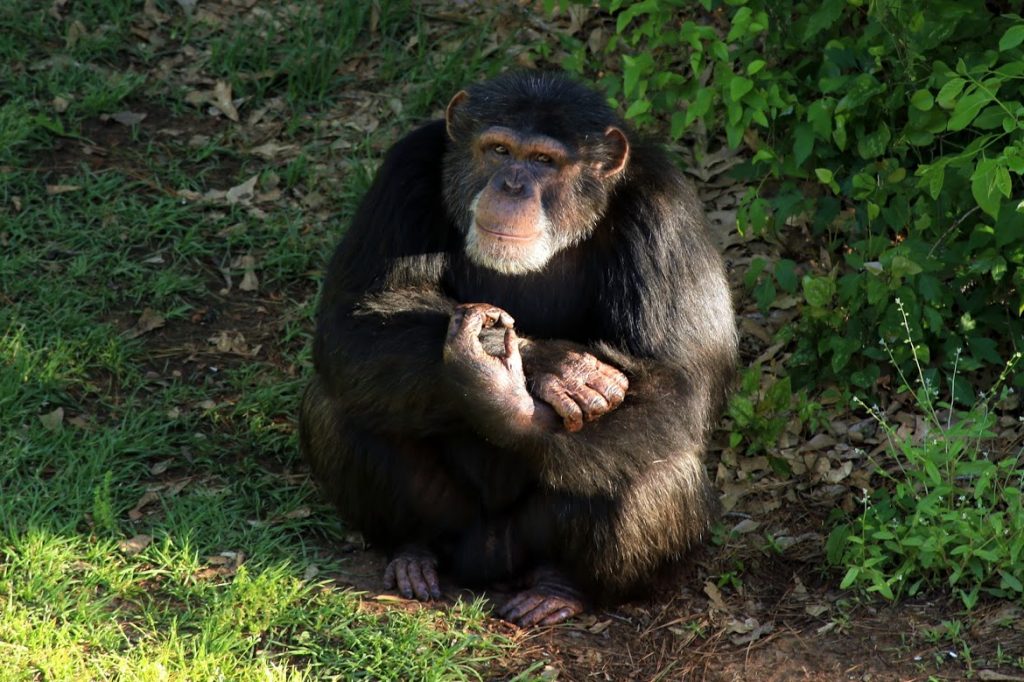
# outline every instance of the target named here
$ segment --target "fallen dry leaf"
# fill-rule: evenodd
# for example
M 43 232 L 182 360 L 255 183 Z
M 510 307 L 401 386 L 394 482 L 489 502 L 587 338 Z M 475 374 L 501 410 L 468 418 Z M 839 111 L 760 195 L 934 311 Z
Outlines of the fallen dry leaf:
M 724 599 L 720 590 L 714 582 L 710 581 L 706 581 L 703 588 L 704 593 L 706 594 L 714 608 L 720 611 L 729 612 L 730 610 Z
M 173 462 L 173 460 L 169 459 L 165 459 L 153 464 L 150 468 L 150 475 L 159 475 L 165 473 Z
M 53 185 L 47 185 L 45 190 L 48 195 L 55 195 L 78 191 L 82 189 L 82 186 L 74 185 L 55 184 Z
M 171 19 L 170 15 L 165 14 L 158 9 L 154 0 L 145 0 L 144 7 L 144 15 L 148 18 L 155 24 L 160 25 L 167 22 Z
M 247 204 L 251 202 L 255 195 L 255 188 L 259 178 L 258 173 L 242 183 L 231 188 L 227 191 L 224 197 L 229 205 L 238 204 Z
M 238 288 L 243 291 L 257 291 L 259 287 L 259 280 L 255 273 L 256 261 L 255 257 L 249 255 L 245 255 L 240 259 L 240 264 L 244 271 L 243 277 Z
M 232 98 L 231 86 L 224 81 L 218 80 L 214 89 L 211 104 L 231 120 L 235 122 L 239 122 L 239 114 L 233 103 Z
M 217 351 L 224 353 L 229 353 L 245 357 L 255 357 L 259 352 L 262 346 L 259 344 L 250 347 L 247 343 L 243 334 L 239 333 L 233 333 L 226 331 L 222 331 L 218 334 L 209 338 L 208 341 L 216 346 Z
M 122 111 L 110 115 L 109 119 L 126 126 L 131 126 L 139 124 L 147 117 L 146 113 L 133 112 L 129 111 Z
M 64 410 L 62 407 L 58 407 L 50 412 L 39 416 L 39 420 L 44 428 L 49 431 L 57 431 L 62 428 L 64 417 Z
M 80 429 L 85 429 L 90 427 L 89 422 L 81 415 L 77 415 L 66 420 L 68 424 Z
M 158 500 L 159 500 L 159 494 L 155 491 L 146 491 L 140 498 L 134 507 L 128 513 L 129 519 L 136 521 L 140 520 L 143 516 L 142 509 L 149 504 Z
M 746 534 L 756 530 L 760 527 L 761 523 L 753 520 L 754 519 L 744 519 L 735 525 L 731 530 L 732 533 L 741 534 Z
M 846 461 L 839 466 L 828 470 L 823 477 L 824 480 L 830 483 L 838 483 L 849 477 L 852 471 L 852 461 Z
M 819 433 L 814 436 L 801 447 L 802 450 L 817 450 L 830 448 L 836 445 L 836 439 L 825 433 Z
M 140 534 L 121 542 L 119 545 L 120 550 L 130 556 L 133 556 L 139 553 L 152 543 L 154 537 L 144 534 Z
M 992 670 L 986 670 L 977 671 L 978 679 L 981 680 L 991 682 L 1024 682 L 1024 676 L 1015 675 L 1011 675 Z
M 145 308 L 136 323 L 135 326 L 126 332 L 126 337 L 132 339 L 164 326 L 166 322 L 164 317 L 149 308 Z
M 274 141 L 270 141 L 256 147 L 251 148 L 249 152 L 266 160 L 273 160 L 285 155 L 291 156 L 298 150 L 298 146 L 293 144 L 280 144 Z
M 192 477 L 189 476 L 176 480 L 167 487 L 166 494 L 169 496 L 173 496 L 179 493 L 192 481 Z
M 754 618 L 747 618 L 742 621 L 734 620 L 729 623 L 726 628 L 727 632 L 737 633 L 729 639 L 737 646 L 751 643 L 774 630 L 774 626 L 771 622 L 761 624 Z
M 83 37 L 88 36 L 88 31 L 83 23 L 79 20 L 74 20 L 69 26 L 65 35 L 65 47 L 69 50 L 73 48 L 79 41 Z

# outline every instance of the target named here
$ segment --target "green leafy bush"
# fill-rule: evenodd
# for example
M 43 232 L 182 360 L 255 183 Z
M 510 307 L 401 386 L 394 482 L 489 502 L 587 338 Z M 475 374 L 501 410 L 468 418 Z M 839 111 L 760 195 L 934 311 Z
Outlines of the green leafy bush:
M 726 427 L 729 432 L 729 447 L 751 455 L 765 453 L 774 470 L 781 475 L 787 476 L 791 473 L 785 460 L 775 455 L 774 451 L 785 431 L 789 430 L 794 433 L 819 432 L 827 428 L 827 419 L 821 404 L 809 399 L 807 389 L 793 391 L 789 376 L 775 378 L 765 374 L 760 365 L 756 364 L 743 371 L 738 389 L 731 399 L 726 412 L 727 418 Z
M 987 453 L 995 422 L 992 391 L 978 401 L 979 385 L 1024 385 L 1024 374 L 1016 366 L 1024 333 L 1024 222 L 1021 181 L 1024 170 L 1024 18 L 993 11 L 983 0 L 649 0 L 599 0 L 610 39 L 572 43 L 564 67 L 593 76 L 639 128 L 666 128 L 674 140 L 723 133 L 728 145 L 743 148 L 745 161 L 733 171 L 747 189 L 739 211 L 739 230 L 814 248 L 810 256 L 793 248 L 773 262 L 755 259 L 746 278 L 760 309 L 800 305 L 798 323 L 779 332 L 792 346 L 791 376 L 762 388 L 758 368 L 749 370 L 729 410 L 732 446 L 769 452 L 793 414 L 810 424 L 816 416 L 800 414 L 807 385 L 835 384 L 839 391 L 871 392 L 886 366 L 912 391 L 931 429 L 924 441 L 901 437 L 878 409 L 868 408 L 889 438 L 890 456 L 876 468 L 883 484 L 863 497 L 864 513 L 852 520 L 839 515 L 826 547 L 829 561 L 846 569 L 843 587 L 862 587 L 890 598 L 947 586 L 970 608 L 983 593 L 1020 599 L 1024 594 L 1024 453 Z
M 924 442 L 915 442 L 913 436 L 900 437 L 878 408 L 863 406 L 878 421 L 889 441 L 889 457 L 876 470 L 889 484 L 863 497 L 864 512 L 853 521 L 840 523 L 831 533 L 826 546 L 829 562 L 847 568 L 841 587 L 859 586 L 890 599 L 906 594 L 913 595 L 923 589 L 950 588 L 958 594 L 967 608 L 973 607 L 981 593 L 1020 599 L 1024 594 L 1024 508 L 1021 491 L 1024 486 L 1024 463 L 1019 456 L 992 457 L 985 447 L 993 438 L 996 418 L 989 408 L 992 392 L 966 412 L 955 412 L 948 402 L 940 402 L 914 352 L 907 325 L 907 343 L 916 366 L 916 401 L 930 428 Z M 902 372 L 903 390 L 912 390 Z
M 788 286 L 800 293 L 802 320 L 791 338 L 795 345 L 793 380 L 797 387 L 825 377 L 869 389 L 887 358 L 876 342 L 880 337 L 894 347 L 896 364 L 908 368 L 913 350 L 930 367 L 928 380 L 954 387 L 956 401 L 969 405 L 974 392 L 966 379 L 989 380 L 1024 335 L 1024 216 L 1017 210 L 1024 157 L 1024 21 L 1019 16 L 993 14 L 982 0 L 702 0 L 698 3 L 681 0 L 602 0 L 600 5 L 614 21 L 615 31 L 602 52 L 622 64 L 598 80 L 640 128 L 665 121 L 673 138 L 683 138 L 697 126 L 724 132 L 729 145 L 746 147 L 750 158 L 736 172 L 750 186 L 740 210 L 740 229 L 775 235 L 801 229 L 826 250 L 797 281 L 786 271 Z M 772 307 L 779 273 L 758 279 L 755 295 L 762 308 Z M 915 334 L 911 346 L 894 344 L 904 334 L 895 298 L 901 298 Z M 587 70 L 590 46 L 579 43 L 565 62 L 568 69 Z M 947 380 L 956 357 L 962 379 L 954 385 Z M 1017 373 L 1010 382 L 1024 386 L 1024 374 Z

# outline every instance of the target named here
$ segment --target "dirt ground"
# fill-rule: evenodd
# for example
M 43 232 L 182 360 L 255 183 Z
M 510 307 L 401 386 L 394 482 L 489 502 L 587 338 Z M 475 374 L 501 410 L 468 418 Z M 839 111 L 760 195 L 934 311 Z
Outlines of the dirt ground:
M 588 614 L 559 627 L 528 631 L 494 620 L 490 628 L 520 644 L 517 654 L 491 669 L 489 679 L 508 679 L 537 661 L 547 661 L 537 672 L 549 680 L 707 680 L 711 681 L 782 680 L 1024 680 L 1020 670 L 996 663 L 997 647 L 1007 655 L 1024 651 L 1024 611 L 1015 605 L 995 604 L 977 609 L 956 644 L 945 623 L 962 615 L 957 603 L 941 599 L 921 599 L 894 605 L 880 602 L 862 603 L 836 589 L 837 578 L 824 573 L 824 561 L 812 547 L 804 557 L 789 559 L 732 544 L 708 549 L 684 574 L 666 582 L 652 598 Z M 341 550 L 346 557 L 344 573 L 336 577 L 339 584 L 364 592 L 368 609 L 423 608 L 382 590 L 383 558 L 361 547 L 356 539 Z M 719 589 L 711 576 L 724 574 L 723 566 L 745 564 L 738 588 Z M 479 595 L 445 584 L 447 600 L 470 599 Z M 482 595 L 499 605 L 506 595 L 492 593 Z M 963 660 L 965 644 L 972 660 Z M 814 524 L 800 529 L 814 534 Z

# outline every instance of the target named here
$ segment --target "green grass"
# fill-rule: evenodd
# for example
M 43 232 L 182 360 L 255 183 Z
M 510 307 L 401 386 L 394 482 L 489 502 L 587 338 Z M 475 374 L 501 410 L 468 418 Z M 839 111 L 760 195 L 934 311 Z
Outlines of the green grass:
M 478 25 L 432 25 L 412 2 L 384 3 L 378 16 L 369 4 L 278 3 L 261 12 L 238 11 L 217 22 L 199 12 L 187 17 L 175 1 L 156 0 L 159 23 L 129 0 L 86 0 L 69 3 L 54 16 L 49 1 L 7 0 L 0 7 L 0 281 L 0 680 L 118 680 L 476 679 L 510 650 L 510 642 L 488 631 L 482 604 L 460 604 L 441 611 L 367 608 L 358 595 L 335 584 L 348 559 L 333 549 L 345 532 L 300 471 L 294 427 L 298 395 L 309 368 L 309 337 L 321 268 L 383 149 L 402 130 L 430 115 L 459 86 L 501 66 L 501 59 L 480 57 L 486 34 Z M 183 103 L 186 92 L 219 79 L 231 83 L 244 117 L 266 104 L 265 128 L 227 122 Z M 353 106 L 345 88 L 394 89 L 402 110 L 383 108 L 376 132 L 340 132 L 336 122 Z M 225 190 L 259 174 L 258 192 L 280 192 L 251 206 L 199 198 L 210 190 Z M 269 138 L 296 148 L 286 158 L 266 160 L 249 152 Z M 219 333 L 244 334 L 248 356 L 218 350 L 214 342 Z M 257 291 L 239 291 L 246 254 L 256 261 Z M 163 326 L 139 335 L 131 331 L 147 309 L 165 319 Z M 132 128 L 105 119 L 118 111 L 145 112 L 147 120 Z M 445 34 L 445 53 L 427 51 L 440 30 Z M 363 81 L 359 67 L 369 58 L 374 66 Z

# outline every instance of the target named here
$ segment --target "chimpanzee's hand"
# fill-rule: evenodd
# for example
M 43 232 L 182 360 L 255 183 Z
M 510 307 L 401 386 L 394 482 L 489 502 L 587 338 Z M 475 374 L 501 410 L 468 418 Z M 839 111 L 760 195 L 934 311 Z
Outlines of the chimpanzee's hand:
M 519 348 L 519 341 L 513 329 L 514 320 L 504 310 L 488 304 L 464 304 L 456 307 L 451 317 L 444 349 L 444 361 L 457 385 L 475 405 L 491 407 L 496 414 L 501 414 L 520 426 L 530 422 L 534 411 L 534 401 L 527 389 Z M 504 337 L 501 352 L 496 355 L 489 354 L 481 342 L 481 331 L 492 328 L 504 328 Z
M 566 347 L 550 342 L 525 342 L 523 351 L 525 368 L 529 389 L 533 396 L 549 404 L 562 419 L 565 428 L 571 432 L 580 431 L 585 421 L 592 421 L 617 408 L 624 400 L 629 383 L 626 377 L 621 371 L 590 354 L 571 347 Z

